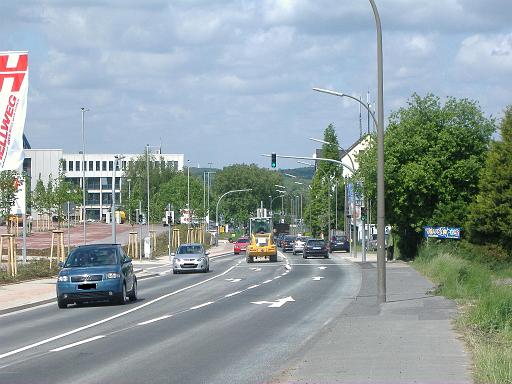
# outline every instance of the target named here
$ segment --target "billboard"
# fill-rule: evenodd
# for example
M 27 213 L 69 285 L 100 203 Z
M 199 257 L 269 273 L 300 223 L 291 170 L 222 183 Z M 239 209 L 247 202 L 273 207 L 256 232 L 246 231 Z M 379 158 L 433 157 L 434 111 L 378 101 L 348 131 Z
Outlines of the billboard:
M 7 170 L 18 170 L 22 165 L 24 157 L 23 148 L 23 135 L 26 113 L 28 89 L 28 52 L 0 52 L 0 171 Z
M 457 227 L 437 227 L 426 226 L 424 229 L 424 237 L 429 238 L 455 239 L 460 239 L 461 229 Z

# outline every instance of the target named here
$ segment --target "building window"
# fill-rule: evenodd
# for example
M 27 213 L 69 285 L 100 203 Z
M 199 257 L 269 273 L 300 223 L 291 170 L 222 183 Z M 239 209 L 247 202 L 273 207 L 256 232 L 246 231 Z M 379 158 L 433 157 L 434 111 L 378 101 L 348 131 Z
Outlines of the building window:
M 69 161 L 68 167 L 69 171 L 73 171 L 73 162 L 71 161 Z
M 103 193 L 102 196 L 102 204 L 104 205 L 108 205 L 112 203 L 112 194 L 110 193 Z
M 125 171 L 126 169 L 127 162 L 123 160 L 122 163 L 122 170 Z
M 96 161 L 96 171 L 100 171 L 101 170 L 100 167 L 100 161 Z
M 94 169 L 94 163 L 93 161 L 89 161 L 89 171 L 93 171 Z
M 75 169 L 76 171 L 80 171 L 80 161 L 75 161 Z
M 67 171 L 67 162 L 65 161 L 62 162 L 63 171 L 67 172 L 65 171 Z
M 111 178 L 103 177 L 101 179 L 101 189 L 104 190 L 111 190 L 112 188 L 112 182 Z
M 102 161 L 102 171 L 107 171 L 107 163 L 106 161 Z
M 113 161 L 109 161 L 109 171 L 113 171 Z

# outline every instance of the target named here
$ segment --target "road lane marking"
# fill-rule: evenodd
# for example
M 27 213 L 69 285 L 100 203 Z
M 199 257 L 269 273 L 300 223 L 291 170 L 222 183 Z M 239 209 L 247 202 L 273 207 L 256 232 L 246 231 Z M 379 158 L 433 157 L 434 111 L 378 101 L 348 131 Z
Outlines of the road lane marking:
M 248 290 L 259 287 L 260 285 L 261 284 L 257 284 L 253 285 L 247 288 L 246 290 Z
M 241 278 L 235 278 L 237 279 L 233 278 L 228 278 L 230 279 L 226 279 L 224 280 L 229 281 L 233 283 L 238 282 L 242 280 Z
M 323 266 L 319 266 L 321 267 L 318 267 L 318 269 L 324 270 L 328 267 Z
M 274 279 L 278 279 L 282 277 L 281 276 L 278 276 L 274 277 Z
M 193 310 L 198 309 L 209 305 L 214 303 L 212 300 L 211 302 L 207 302 L 190 308 L 188 309 Z
M 54 306 L 55 304 L 55 302 L 50 302 L 43 304 L 34 306 L 34 307 L 25 308 L 20 310 L 14 310 L 11 312 L 10 312 L 0 315 L 0 319 L 1 318 L 14 315 L 16 314 L 20 314 L 26 312 L 32 311 L 38 309 L 49 306 Z
M 126 315 L 144 308 L 152 304 L 187 290 L 206 283 L 210 281 L 225 275 L 234 269 L 235 265 L 223 272 L 217 275 L 207 279 L 161 296 L 131 309 L 106 318 L 66 332 L 25 346 L 2 354 L 0 354 L 0 359 L 2 359 L 16 354 L 51 342 L 96 326 L 100 325 L 115 319 Z
M 316 277 L 312 277 L 312 280 L 317 281 L 321 281 L 319 280 L 324 279 L 324 277 L 318 276 Z
M 149 320 L 142 322 L 138 323 L 139 326 L 144 325 L 145 325 L 162 320 L 172 317 L 174 315 L 165 315 L 163 316 Z
M 251 270 L 256 271 L 260 271 L 263 269 L 261 268 L 251 268 Z
M 57 348 L 50 350 L 50 352 L 58 352 L 64 350 L 80 345 L 91 342 L 96 340 L 101 339 L 105 337 L 105 335 L 100 335 L 94 337 L 70 344 Z
M 270 280 L 267 280 L 262 283 L 262 284 L 266 284 L 272 282 L 271 278 Z
M 266 307 L 270 308 L 279 308 L 286 304 L 288 302 L 295 302 L 295 301 L 291 296 L 287 296 L 289 297 L 279 299 L 273 302 L 265 301 L 250 302 L 253 304 L 259 305 L 266 304 L 271 304 Z
M 244 291 L 237 291 L 232 293 L 231 293 L 224 296 L 226 298 L 234 296 L 243 292 Z

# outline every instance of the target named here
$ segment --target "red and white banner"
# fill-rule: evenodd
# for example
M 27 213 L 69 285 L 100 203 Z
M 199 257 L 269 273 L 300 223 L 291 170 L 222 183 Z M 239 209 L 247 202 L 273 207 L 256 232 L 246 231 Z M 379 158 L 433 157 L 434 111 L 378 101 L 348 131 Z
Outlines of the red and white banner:
M 26 115 L 28 88 L 28 52 L 0 52 L 0 171 L 7 170 L 17 170 L 21 168 L 24 159 L 23 144 L 23 134 Z

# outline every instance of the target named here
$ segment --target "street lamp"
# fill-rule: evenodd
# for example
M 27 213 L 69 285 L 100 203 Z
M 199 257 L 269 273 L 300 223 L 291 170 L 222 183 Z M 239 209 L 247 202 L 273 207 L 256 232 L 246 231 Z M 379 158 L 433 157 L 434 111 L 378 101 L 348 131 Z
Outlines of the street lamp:
M 129 194 L 128 198 L 129 202 L 128 201 L 129 209 L 129 223 L 131 226 L 131 179 L 129 178 L 127 178 Z
M 82 179 L 83 199 L 82 203 L 83 217 L 83 244 L 86 245 L 86 196 L 85 173 L 85 137 L 84 122 L 84 118 L 85 112 L 91 111 L 82 107 L 81 110 L 81 119 L 82 141 Z
M 116 244 L 116 216 L 115 214 L 116 210 L 115 189 L 115 178 L 118 161 L 123 159 L 126 157 L 123 155 L 115 155 L 114 158 L 115 158 L 113 166 L 112 181 L 112 207 L 111 211 L 112 225 L 112 244 Z
M 191 222 L 190 203 L 190 161 L 188 158 L 187 163 L 187 216 L 188 214 L 187 226 L 190 227 Z
M 222 198 L 229 194 L 240 192 L 243 192 L 252 191 L 252 188 L 248 189 L 233 190 L 229 191 L 220 196 L 217 203 L 216 208 L 216 222 L 217 234 L 219 234 L 219 222 L 218 213 L 220 201 L 222 200 Z

